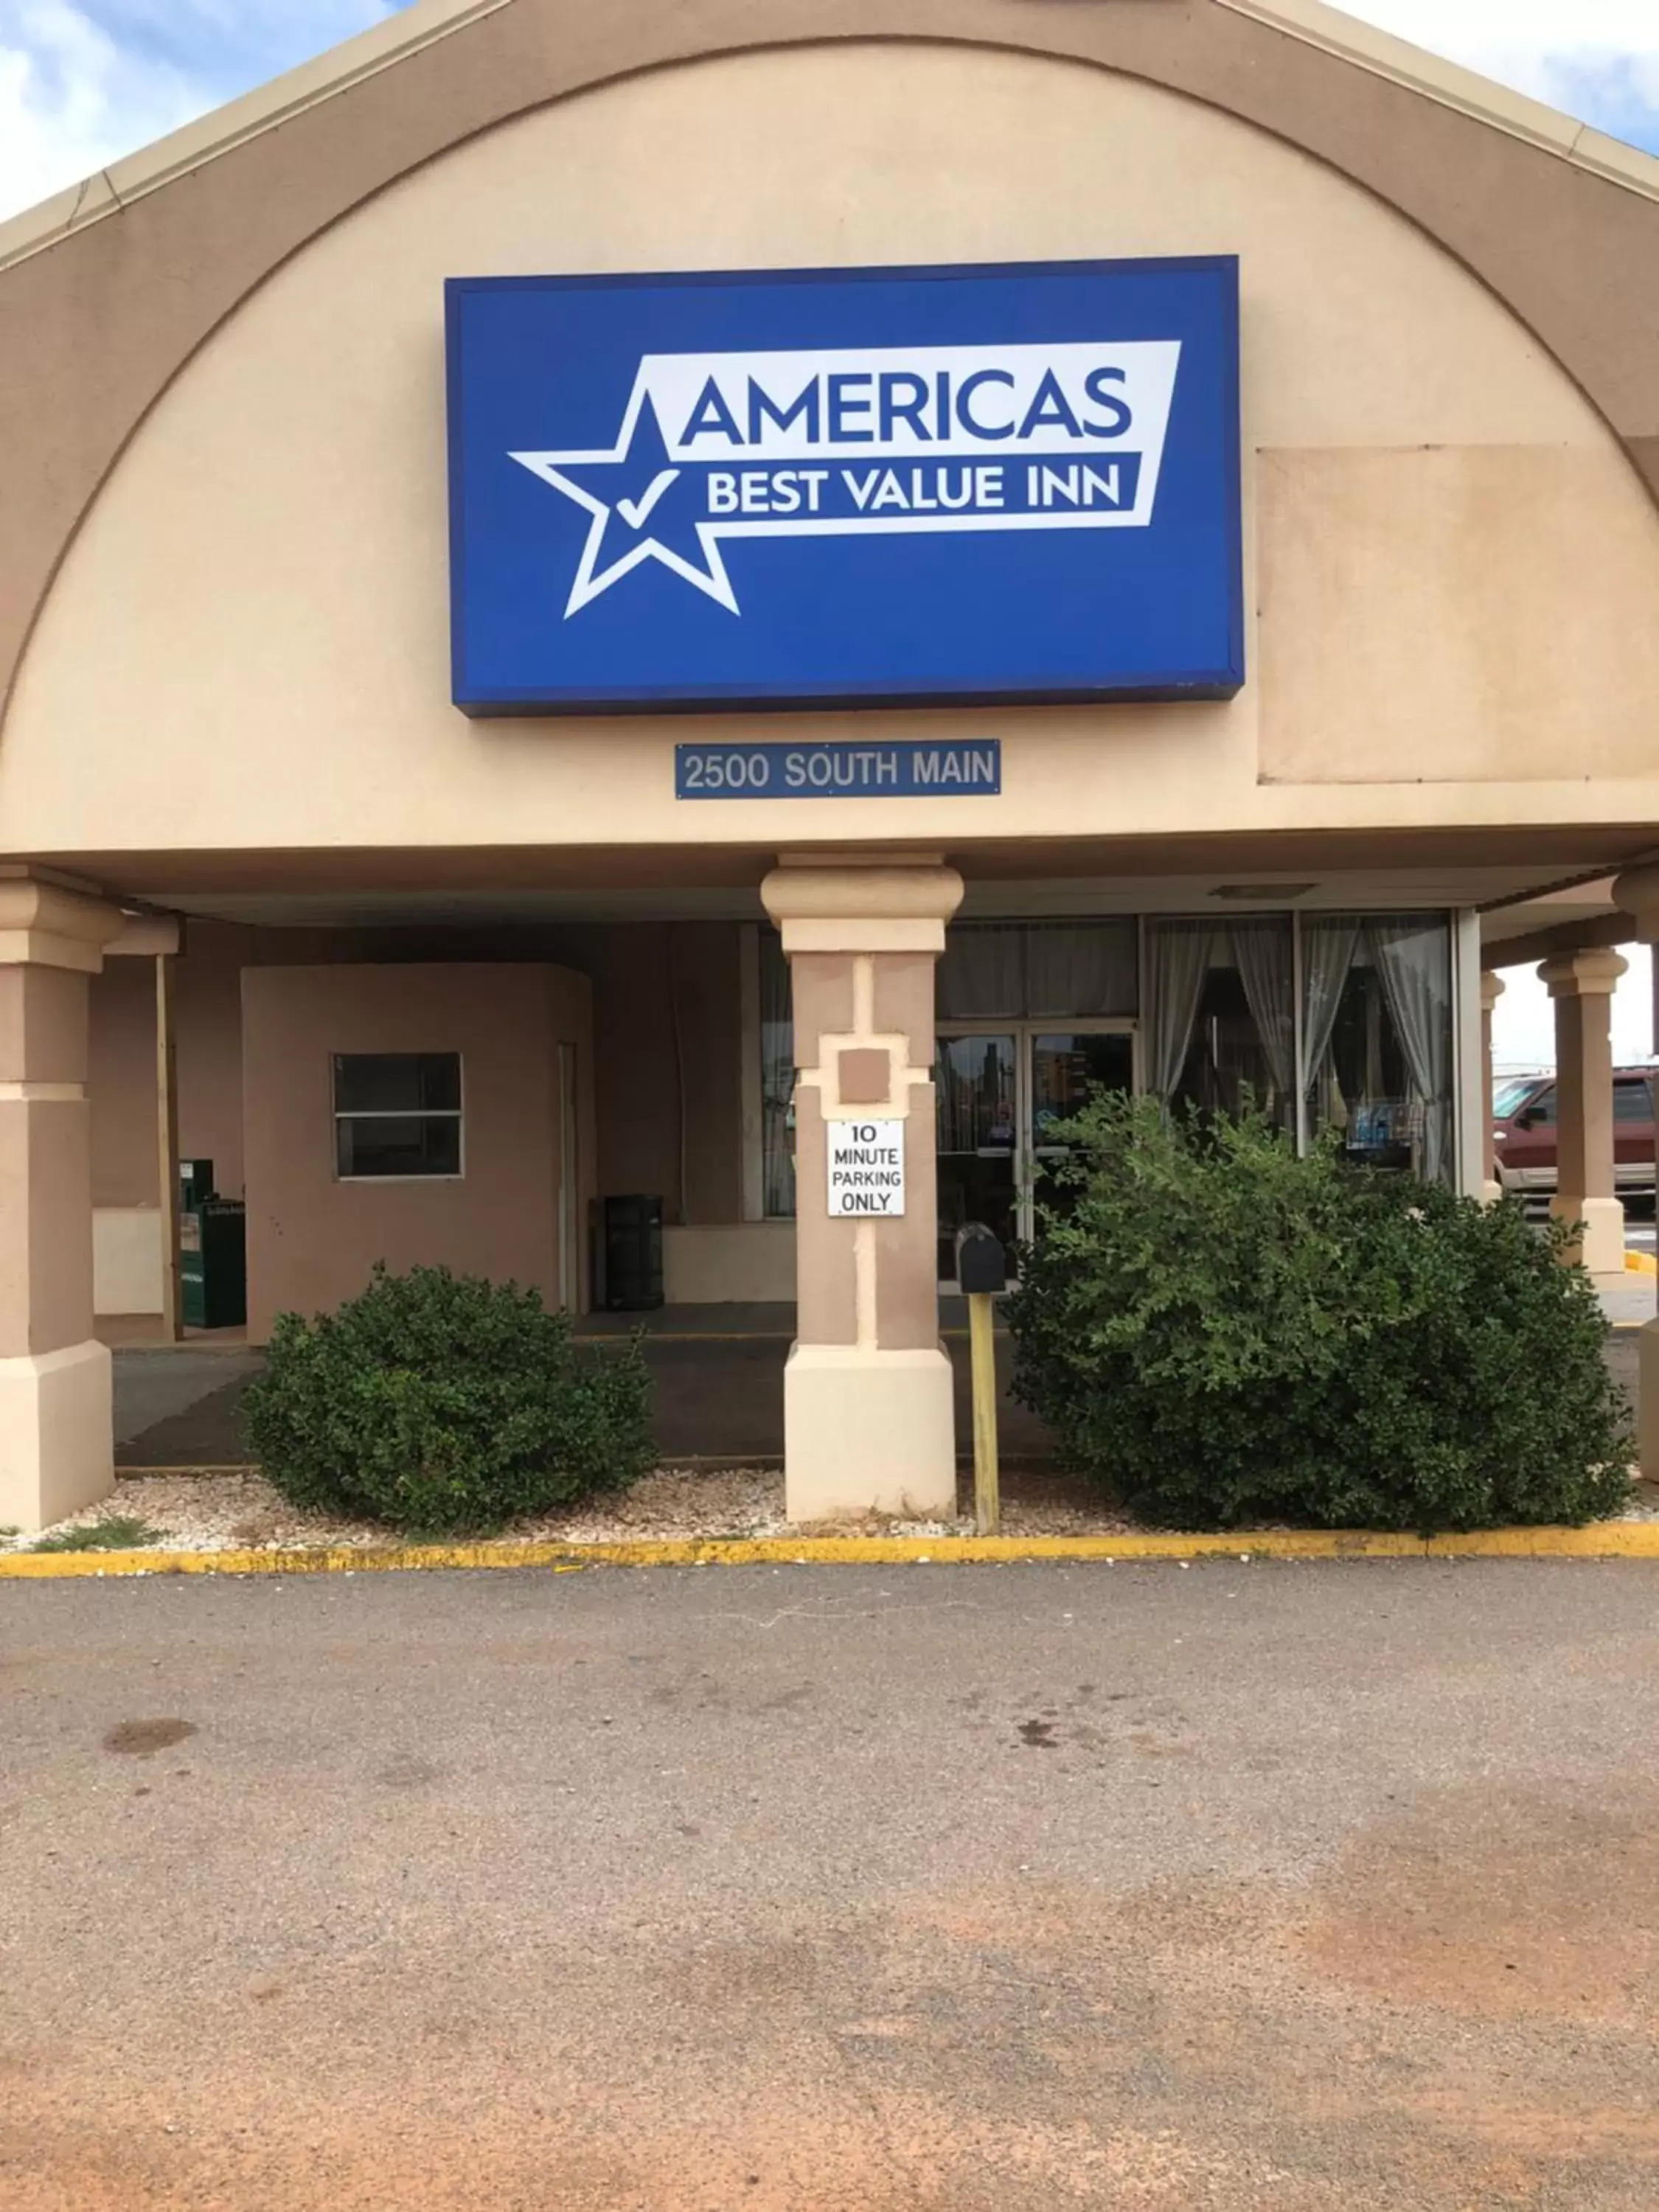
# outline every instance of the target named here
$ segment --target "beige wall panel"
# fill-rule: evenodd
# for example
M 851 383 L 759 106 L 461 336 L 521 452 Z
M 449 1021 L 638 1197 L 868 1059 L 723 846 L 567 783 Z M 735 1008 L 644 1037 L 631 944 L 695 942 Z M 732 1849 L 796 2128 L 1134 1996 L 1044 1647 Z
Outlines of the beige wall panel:
M 1237 251 L 1244 263 L 1246 447 L 1570 446 L 1621 467 L 1605 427 L 1540 346 L 1464 270 L 1382 204 L 1269 135 L 1130 77 L 981 48 L 853 43 L 728 58 L 632 78 L 501 127 L 407 177 L 301 252 L 212 337 L 139 430 L 66 559 L 29 651 L 0 745 L 0 835 L 13 849 L 65 853 L 175 848 L 187 789 L 190 838 L 206 848 L 720 842 L 735 832 L 729 809 L 674 805 L 670 752 L 684 723 L 465 723 L 447 704 L 441 279 L 469 273 Z M 988 730 L 1011 738 L 1003 795 L 987 799 L 746 804 L 740 834 L 765 845 L 875 836 L 916 842 L 1395 818 L 1403 798 L 1324 799 L 1313 815 L 1258 779 L 1254 690 L 1230 706 L 814 719 L 814 736 Z M 744 723 L 753 738 L 799 726 L 762 716 Z M 1539 698 L 1537 727 L 1548 729 L 1559 702 Z
M 666 1228 L 664 1241 L 665 1301 L 671 1304 L 750 1302 L 794 1303 L 796 1293 L 795 1226 L 792 1219 Z
M 155 1205 L 141 1207 L 98 1207 L 93 1215 L 93 1292 L 94 1310 L 99 1316 L 161 1314 L 163 1302 L 163 1217 Z
M 525 966 L 247 968 L 242 982 L 250 1335 L 261 1341 L 279 1310 L 328 1309 L 363 1287 L 378 1258 L 397 1270 L 427 1262 L 534 1285 L 556 1299 L 556 1159 L 551 1022 L 545 969 Z M 334 1176 L 331 1057 L 336 1051 L 448 1051 L 463 1054 L 465 1174 L 458 1179 L 339 1182 Z
M 158 1204 L 157 1070 L 155 1030 L 156 976 L 154 959 L 137 957 L 107 961 L 101 973 L 89 978 L 90 1054 L 89 1093 L 93 1204 L 100 1208 L 153 1207 Z
M 1261 457 L 1262 775 L 1284 781 L 1455 781 L 1500 774 L 1512 779 L 1642 776 L 1655 768 L 1659 674 L 1659 516 L 1617 456 L 1595 447 L 1273 452 Z

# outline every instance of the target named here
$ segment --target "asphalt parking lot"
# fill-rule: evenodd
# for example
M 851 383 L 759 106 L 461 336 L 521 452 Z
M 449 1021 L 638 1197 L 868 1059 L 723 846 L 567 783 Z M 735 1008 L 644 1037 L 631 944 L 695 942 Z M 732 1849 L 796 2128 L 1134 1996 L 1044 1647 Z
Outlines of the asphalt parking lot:
M 1644 1564 L 1198 1565 L 741 1570 L 0 1585 L 0 2202 L 9 2212 L 1076 2212 L 1650 2211 L 1659 2197 L 1659 1785 L 1652 1759 L 1659 1582 Z

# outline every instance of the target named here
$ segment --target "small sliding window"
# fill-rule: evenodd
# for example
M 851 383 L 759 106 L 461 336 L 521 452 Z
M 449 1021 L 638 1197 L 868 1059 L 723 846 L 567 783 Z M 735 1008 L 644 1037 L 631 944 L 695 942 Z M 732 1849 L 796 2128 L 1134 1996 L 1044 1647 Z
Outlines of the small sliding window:
M 333 1107 L 336 1174 L 339 1180 L 455 1178 L 462 1174 L 462 1099 L 460 1054 L 453 1053 L 335 1054 L 333 1060 Z

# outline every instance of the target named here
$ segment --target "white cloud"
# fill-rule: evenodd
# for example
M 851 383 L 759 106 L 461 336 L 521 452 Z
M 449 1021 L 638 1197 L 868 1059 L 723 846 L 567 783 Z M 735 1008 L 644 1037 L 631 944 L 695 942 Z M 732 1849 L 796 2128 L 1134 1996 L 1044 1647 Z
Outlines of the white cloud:
M 32 205 L 380 19 L 407 0 L 0 0 L 0 217 Z
M 1550 57 L 1659 56 L 1659 9 L 1651 0 L 1576 0 L 1570 7 L 1559 0 L 1349 0 L 1348 11 L 1423 46 L 1442 52 L 1511 59 L 1518 68 L 1547 70 Z
M 1659 0 L 1346 0 L 1347 12 L 1607 130 L 1659 148 Z
M 87 177 L 113 159 L 178 127 L 212 103 L 208 90 L 165 66 L 135 67 L 115 42 L 70 0 L 27 0 L 0 21 L 0 216 L 21 209 Z

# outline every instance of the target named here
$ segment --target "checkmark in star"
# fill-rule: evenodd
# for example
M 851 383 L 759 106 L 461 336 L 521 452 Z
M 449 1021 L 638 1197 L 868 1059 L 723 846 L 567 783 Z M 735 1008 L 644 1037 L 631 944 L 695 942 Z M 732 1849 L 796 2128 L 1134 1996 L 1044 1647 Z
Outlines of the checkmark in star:
M 617 511 L 635 531 L 641 529 L 656 504 L 678 477 L 680 471 L 678 468 L 666 468 L 658 472 L 637 502 L 623 496 L 616 501 Z
M 715 524 L 698 511 L 696 470 L 678 464 L 661 434 L 653 405 L 636 376 L 635 390 L 613 448 L 559 452 L 513 452 L 509 458 L 586 511 L 590 525 L 563 612 L 567 621 L 633 570 L 658 563 L 698 589 L 735 617 L 740 611 L 720 555 Z M 638 496 L 617 496 L 612 487 L 619 480 L 645 486 Z M 670 498 L 684 477 L 686 487 Z

